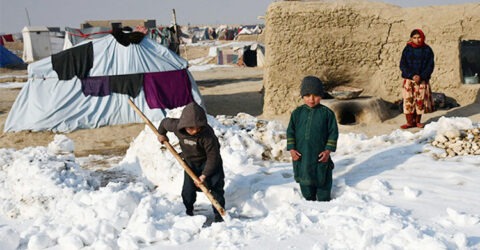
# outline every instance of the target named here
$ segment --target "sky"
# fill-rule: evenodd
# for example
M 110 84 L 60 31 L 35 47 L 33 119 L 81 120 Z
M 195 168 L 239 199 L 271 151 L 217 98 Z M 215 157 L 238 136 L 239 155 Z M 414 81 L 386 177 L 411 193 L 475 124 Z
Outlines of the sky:
M 66 27 L 78 27 L 87 20 L 155 19 L 158 25 L 169 25 L 172 20 L 172 9 L 176 10 L 177 22 L 181 25 L 193 24 L 201 25 L 209 24 L 213 25 L 222 24 L 251 24 L 264 23 L 257 18 L 264 15 L 269 4 L 276 0 L 245 0 L 241 1 L 225 0 L 139 0 L 135 1 L 125 0 L 85 0 L 81 1 L 63 0 L 0 0 L 0 33 L 19 33 L 24 26 L 33 26 Z M 384 0 L 384 2 L 406 7 L 433 5 L 456 4 L 479 1 L 473 0 Z
M 480 127 L 480 123 L 461 117 L 443 117 L 416 133 L 398 129 L 389 134 L 371 137 L 353 133 L 340 133 L 337 149 L 331 156 L 335 164 L 332 200 L 328 202 L 304 201 L 293 178 L 289 154 L 286 150 L 285 127 L 276 121 L 260 121 L 244 112 L 234 117 L 208 116 L 208 122 L 219 137 L 226 178 L 225 193 L 227 214 L 223 223 L 212 223 L 212 208 L 204 194 L 198 193 L 193 216 L 186 216 L 180 195 L 184 171 L 167 149 L 163 151 L 154 133 L 147 127 L 132 141 L 125 155 L 116 157 L 97 155 L 76 158 L 73 153 L 76 145 L 66 134 L 57 134 L 49 145 L 18 149 L 0 148 L 0 245 L 4 250 L 43 249 L 55 250 L 66 249 L 100 250 L 117 249 L 174 249 L 415 249 L 480 249 L 480 195 L 480 177 L 479 156 L 469 155 L 444 158 L 444 149 L 433 146 L 430 142 L 445 140 L 446 136 L 454 136 L 462 130 Z M 169 117 L 180 117 L 180 108 L 168 112 Z M 179 140 L 169 133 L 170 143 L 176 147 Z

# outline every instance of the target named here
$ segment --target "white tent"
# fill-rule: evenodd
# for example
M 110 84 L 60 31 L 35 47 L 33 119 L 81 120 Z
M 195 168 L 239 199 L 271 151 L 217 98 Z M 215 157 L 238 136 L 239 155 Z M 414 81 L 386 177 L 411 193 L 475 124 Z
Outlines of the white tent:
M 22 29 L 23 41 L 24 45 L 23 54 L 23 60 L 27 63 L 33 62 L 40 59 L 50 56 L 52 52 L 50 37 L 49 31 L 47 27 L 42 26 L 36 27 L 31 27 L 27 26 Z
M 251 67 L 263 67 L 265 63 L 265 48 L 262 44 L 255 42 L 233 42 L 214 47 L 211 47 L 209 51 L 209 57 L 215 57 L 217 64 L 221 65 L 234 64 Z
M 34 131 L 49 130 L 56 132 L 66 132 L 84 128 L 94 128 L 108 125 L 132 123 L 142 123 L 141 119 L 128 104 L 129 94 L 113 93 L 103 96 L 85 95 L 83 81 L 76 76 L 69 80 L 60 80 L 59 75 L 52 65 L 55 55 L 28 65 L 28 80 L 22 89 L 12 107 L 4 127 L 4 132 L 13 131 L 30 130 Z M 118 76 L 122 76 L 134 74 L 155 74 L 182 71 L 188 83 L 182 92 L 175 92 L 174 97 L 182 97 L 182 95 L 190 95 L 191 99 L 203 105 L 196 83 L 187 68 L 188 62 L 163 46 L 146 37 L 138 44 L 122 45 L 111 35 L 78 44 L 78 47 L 91 44 L 93 48 L 93 59 L 92 66 L 88 72 L 88 78 Z M 164 118 L 165 109 L 151 108 L 143 85 L 139 94 L 131 100 L 153 121 L 158 121 Z M 176 88 L 171 82 L 167 90 Z M 74 48 L 59 53 L 67 53 Z M 162 97 L 162 92 L 157 94 Z M 166 95 L 166 99 L 171 97 Z

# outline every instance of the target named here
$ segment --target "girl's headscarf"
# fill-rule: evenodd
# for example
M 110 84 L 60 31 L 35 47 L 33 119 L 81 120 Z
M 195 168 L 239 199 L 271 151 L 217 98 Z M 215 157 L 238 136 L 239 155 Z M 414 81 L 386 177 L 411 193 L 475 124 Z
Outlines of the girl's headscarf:
M 416 29 L 411 32 L 411 37 L 416 34 L 418 33 L 419 34 L 421 39 L 421 43 L 420 44 L 416 44 L 411 41 L 410 40 L 407 44 L 415 48 L 417 48 L 421 47 L 426 46 L 425 40 L 425 36 L 422 30 L 420 29 Z

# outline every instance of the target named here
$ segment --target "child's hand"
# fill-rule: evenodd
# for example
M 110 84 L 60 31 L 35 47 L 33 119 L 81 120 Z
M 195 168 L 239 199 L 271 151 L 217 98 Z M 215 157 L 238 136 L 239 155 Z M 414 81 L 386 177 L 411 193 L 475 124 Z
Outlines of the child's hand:
M 291 149 L 290 152 L 291 156 L 293 160 L 294 161 L 298 161 L 301 157 L 301 153 L 294 149 Z
M 200 182 L 196 182 L 195 184 L 198 188 L 201 184 L 203 184 L 206 178 L 206 176 L 202 174 L 202 176 L 201 174 L 198 178 Z
M 167 143 L 169 140 L 167 136 L 163 135 L 158 135 L 158 138 L 159 142 L 163 144 L 166 140 Z
M 329 158 L 330 154 L 330 150 L 326 150 L 322 152 L 318 155 L 319 159 L 318 161 L 321 162 L 327 162 Z
M 420 83 L 421 77 L 418 75 L 414 75 L 412 80 L 416 83 L 418 83 L 416 84 Z

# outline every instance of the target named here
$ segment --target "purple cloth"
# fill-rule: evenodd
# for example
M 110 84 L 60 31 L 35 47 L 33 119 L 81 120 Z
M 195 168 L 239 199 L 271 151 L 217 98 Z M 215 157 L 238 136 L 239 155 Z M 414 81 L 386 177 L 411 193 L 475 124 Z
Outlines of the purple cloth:
M 150 73 L 144 73 L 144 93 L 148 106 L 152 109 L 158 108 L 163 109 L 171 109 L 183 106 L 193 101 L 191 90 L 191 84 L 186 68 L 181 70 Z
M 82 84 L 82 92 L 83 92 L 85 96 L 91 95 L 92 96 L 105 96 L 110 95 L 109 76 L 100 76 L 98 77 L 89 77 L 82 79 L 80 79 Z

